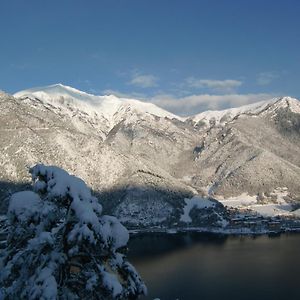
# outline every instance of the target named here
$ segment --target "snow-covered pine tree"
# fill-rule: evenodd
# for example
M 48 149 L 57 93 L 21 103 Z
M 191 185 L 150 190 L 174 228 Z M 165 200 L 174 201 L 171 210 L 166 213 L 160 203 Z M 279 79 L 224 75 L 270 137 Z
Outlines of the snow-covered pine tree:
M 30 169 L 33 181 L 33 191 L 26 191 L 13 194 L 10 201 L 8 212 L 10 227 L 7 245 L 1 256 L 0 263 L 0 299 L 113 299 L 136 299 L 139 295 L 146 294 L 146 288 L 140 277 L 132 265 L 126 260 L 124 252 L 129 236 L 127 229 L 113 216 L 102 215 L 102 208 L 97 199 L 92 195 L 90 190 L 82 180 L 57 167 L 39 164 Z

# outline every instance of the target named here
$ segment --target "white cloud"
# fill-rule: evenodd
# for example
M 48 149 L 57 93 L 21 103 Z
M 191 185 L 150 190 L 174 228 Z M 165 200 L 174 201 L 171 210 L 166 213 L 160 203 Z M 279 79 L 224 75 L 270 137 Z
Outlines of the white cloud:
M 211 90 L 216 92 L 227 93 L 233 93 L 238 86 L 242 85 L 242 81 L 230 79 L 222 80 L 201 79 L 196 78 L 192 77 L 190 77 L 185 80 L 187 86 L 193 88 L 203 89 L 203 88 Z
M 191 116 L 207 110 L 219 110 L 241 106 L 274 98 L 277 95 L 265 93 L 255 93 L 241 94 L 237 93 L 217 94 L 205 94 L 201 93 L 191 94 L 176 92 L 176 96 L 173 91 L 171 94 L 162 93 L 151 96 L 141 93 L 125 93 L 115 90 L 105 90 L 101 93 L 108 94 L 112 94 L 119 97 L 137 99 L 146 102 L 150 102 L 168 111 L 181 116 Z
M 138 99 L 145 102 L 150 102 L 166 110 L 178 115 L 183 116 L 189 116 L 197 114 L 204 111 L 211 110 L 219 110 L 246 105 L 261 101 L 268 100 L 275 97 L 276 95 L 264 93 L 252 94 L 227 94 L 223 95 L 205 94 L 197 94 L 186 96 L 181 97 L 177 97 L 171 94 L 158 94 L 152 97 L 147 97 L 146 95 L 139 93 L 124 93 L 114 90 L 105 90 L 101 93 L 108 94 L 112 94 L 118 97 L 125 98 L 129 98 Z
M 129 83 L 130 85 L 134 85 L 138 87 L 146 88 L 153 87 L 157 86 L 157 82 L 158 78 L 152 75 L 148 74 L 139 74 L 135 73 L 132 77 L 131 81 Z
M 273 80 L 277 79 L 280 76 L 278 72 L 261 72 L 263 73 L 259 73 L 257 77 L 257 83 L 260 85 L 266 85 L 270 84 Z
M 221 95 L 201 94 L 197 94 L 179 98 L 177 98 L 171 95 L 158 95 L 150 99 L 151 102 L 169 111 L 179 115 L 186 116 L 192 115 L 208 110 L 220 110 L 228 108 L 241 106 L 261 101 L 270 99 L 274 97 L 274 95 L 261 93 L 262 94 L 231 94 Z

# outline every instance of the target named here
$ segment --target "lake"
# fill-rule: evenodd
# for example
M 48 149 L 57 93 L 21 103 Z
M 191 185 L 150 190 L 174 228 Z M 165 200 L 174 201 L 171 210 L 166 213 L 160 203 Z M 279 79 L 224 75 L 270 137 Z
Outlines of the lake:
M 148 288 L 148 296 L 142 299 L 153 299 L 157 297 L 163 300 L 212 299 L 255 299 L 259 300 L 300 299 L 300 234 L 284 234 L 276 237 L 260 236 L 255 237 L 241 236 L 234 236 L 228 237 L 220 235 L 193 233 L 183 234 L 148 234 L 132 236 L 129 245 L 129 259 L 140 273 Z

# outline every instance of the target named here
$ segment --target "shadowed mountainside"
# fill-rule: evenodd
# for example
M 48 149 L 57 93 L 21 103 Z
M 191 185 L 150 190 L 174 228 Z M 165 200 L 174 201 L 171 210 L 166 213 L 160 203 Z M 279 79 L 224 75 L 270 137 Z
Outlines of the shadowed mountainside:
M 129 186 L 131 187 L 117 188 L 100 192 L 92 191 L 93 195 L 97 197 L 103 208 L 103 213 L 116 216 L 129 229 L 142 229 L 153 228 L 157 226 L 164 228 L 170 228 L 180 226 L 180 218 L 183 213 L 183 208 L 185 205 L 184 199 L 193 197 L 193 193 L 187 193 L 177 190 L 172 191 L 161 189 L 155 189 L 150 186 Z M 226 211 L 223 205 L 212 199 L 210 199 L 216 203 L 215 207 L 206 209 L 199 210 L 196 208 L 191 210 L 192 217 L 194 210 L 198 211 L 197 217 L 195 217 L 193 225 L 221 226 L 218 222 L 226 215 Z M 32 190 L 32 186 L 28 183 L 16 183 L 0 181 L 1 214 L 6 214 L 10 197 L 13 193 L 26 190 Z M 184 222 L 181 226 L 187 226 Z M 215 213 L 215 219 L 213 216 Z

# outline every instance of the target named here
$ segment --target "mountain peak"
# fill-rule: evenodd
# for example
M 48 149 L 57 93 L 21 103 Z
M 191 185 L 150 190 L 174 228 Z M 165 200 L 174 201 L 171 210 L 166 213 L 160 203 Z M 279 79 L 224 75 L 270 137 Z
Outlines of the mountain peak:
M 275 98 L 246 105 L 238 107 L 223 110 L 211 111 L 206 111 L 188 118 L 197 123 L 202 122 L 208 125 L 213 121 L 218 124 L 227 122 L 231 120 L 240 115 L 257 115 L 263 113 L 269 113 L 274 112 L 280 108 L 286 108 L 288 107 L 291 111 L 296 113 L 300 113 L 300 102 L 296 99 L 288 96 L 284 96 L 286 97 Z
M 288 107 L 291 111 L 296 113 L 300 113 L 300 101 L 295 98 L 289 97 L 290 96 L 286 96 L 278 99 L 278 100 L 274 105 L 279 108 L 284 108 Z
M 160 117 L 164 117 L 181 119 L 181 118 L 153 104 L 134 99 L 120 98 L 114 95 L 107 95 L 101 96 L 93 95 L 59 83 L 43 87 L 33 88 L 21 91 L 14 94 L 15 97 L 21 99 L 28 98 L 33 99 L 38 99 L 43 102 L 50 104 L 55 107 L 65 108 L 71 107 L 79 109 L 88 114 L 92 114 L 96 113 L 113 122 L 112 120 L 117 112 L 121 113 L 127 111 L 126 108 L 130 108 L 130 110 L 139 113 L 153 115 Z
M 44 100 L 44 98 L 48 98 L 56 99 L 57 97 L 74 98 L 90 97 L 94 97 L 94 95 L 90 94 L 87 93 L 66 85 L 60 84 L 62 83 L 56 83 L 58 84 L 48 85 L 50 86 L 39 87 L 28 89 L 18 92 L 13 95 L 17 98 L 19 98 L 29 96 L 37 96 L 37 98 L 43 98 L 43 99 L 40 100 Z

